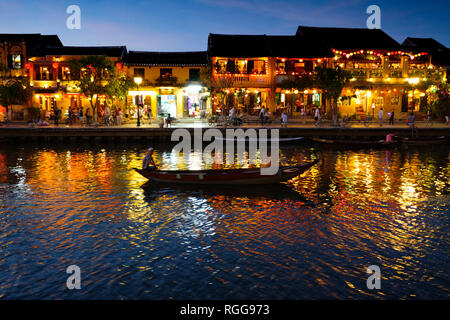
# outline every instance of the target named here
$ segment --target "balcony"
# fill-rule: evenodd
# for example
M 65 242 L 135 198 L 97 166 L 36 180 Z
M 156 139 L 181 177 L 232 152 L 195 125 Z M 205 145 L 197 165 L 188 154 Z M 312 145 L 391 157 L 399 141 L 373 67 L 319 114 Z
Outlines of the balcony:
M 268 75 L 262 74 L 233 74 L 235 75 L 227 74 L 217 74 L 215 77 L 218 82 L 228 82 L 235 86 L 239 87 L 243 87 L 250 86 L 248 87 L 270 86 L 270 79 Z
M 155 84 L 158 86 L 174 86 L 176 85 L 178 80 L 177 77 L 171 76 L 163 76 L 165 77 L 160 77 L 155 80 Z

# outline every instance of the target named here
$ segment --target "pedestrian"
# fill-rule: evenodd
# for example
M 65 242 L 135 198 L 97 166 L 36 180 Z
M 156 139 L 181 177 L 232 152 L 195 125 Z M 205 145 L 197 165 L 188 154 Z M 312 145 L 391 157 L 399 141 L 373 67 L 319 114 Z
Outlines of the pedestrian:
M 148 123 L 151 124 L 152 112 L 152 111 L 151 107 L 148 107 L 147 109 Z
M 265 107 L 263 106 L 260 111 L 259 116 L 262 126 L 265 122 L 265 113 L 266 115 Z
M 110 125 L 110 109 L 108 105 L 106 105 L 105 112 L 105 118 L 104 120 L 106 125 Z
M 288 119 L 286 111 L 283 111 L 281 117 L 281 126 L 286 128 Z
M 408 117 L 407 124 L 412 128 L 414 127 L 415 117 L 413 112 L 412 111 Z
M 378 115 L 380 126 L 381 127 L 383 123 L 383 108 L 380 108 Z
M 55 125 L 57 126 L 59 125 L 60 109 L 57 107 L 55 107 Z
M 120 127 L 122 124 L 122 119 L 123 121 L 122 116 L 122 112 L 119 108 L 118 110 L 117 123 Z
M 79 118 L 80 124 L 83 124 L 84 120 L 83 109 L 82 106 L 79 110 Z
M 390 112 L 389 124 L 392 125 L 394 124 L 394 110 L 392 110 L 391 114 Z
M 318 106 L 316 106 L 314 117 L 316 127 L 319 123 L 320 115 L 320 111 Z
M 85 113 L 86 119 L 86 123 L 88 126 L 91 122 L 91 116 L 90 112 L 91 112 L 89 108 L 87 108 Z

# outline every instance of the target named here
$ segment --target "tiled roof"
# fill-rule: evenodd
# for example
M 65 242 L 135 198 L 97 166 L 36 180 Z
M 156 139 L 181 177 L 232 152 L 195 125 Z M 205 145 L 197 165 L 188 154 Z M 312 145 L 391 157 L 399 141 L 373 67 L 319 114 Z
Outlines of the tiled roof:
M 186 52 L 157 52 L 135 51 L 129 51 L 125 59 L 125 64 L 142 65 L 165 66 L 173 66 L 177 65 L 188 66 L 202 66 L 207 64 L 207 55 L 206 51 Z
M 387 50 L 395 50 L 400 49 L 400 44 L 383 31 L 379 29 L 353 28 L 339 28 L 315 27 L 299 26 L 296 34 L 300 36 L 309 36 L 321 41 L 326 45 L 334 49 L 341 50 L 364 49 Z
M 50 46 L 42 49 L 39 53 L 40 56 L 54 55 L 57 56 L 75 56 L 98 55 L 105 55 L 109 57 L 114 57 L 123 58 L 126 54 L 127 50 L 125 46 L 74 46 L 54 47 Z
M 325 46 L 320 42 L 310 37 L 296 36 L 281 36 L 259 35 L 236 35 L 210 34 L 208 38 L 208 50 L 209 56 L 238 57 L 301 57 L 305 58 L 324 57 L 331 57 L 334 55 L 329 48 Z

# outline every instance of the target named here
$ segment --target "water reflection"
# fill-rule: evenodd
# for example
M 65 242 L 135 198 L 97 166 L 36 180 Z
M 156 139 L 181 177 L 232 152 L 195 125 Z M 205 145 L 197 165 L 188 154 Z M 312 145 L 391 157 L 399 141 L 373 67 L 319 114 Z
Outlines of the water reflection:
M 43 148 L 33 146 L 0 148 L 0 298 L 212 298 L 216 299 L 265 298 L 405 298 L 409 297 L 444 298 L 449 296 L 448 258 L 449 165 L 447 150 L 411 150 L 351 151 L 327 150 L 305 145 L 282 147 L 280 159 L 285 165 L 320 156 L 322 161 L 300 176 L 284 184 L 273 186 L 172 186 L 150 183 L 131 169 L 140 165 L 147 146 L 125 145 L 98 147 L 86 146 L 59 146 Z M 215 167 L 203 164 L 197 152 L 185 158 L 164 146 L 155 146 L 155 161 L 163 168 L 195 169 Z M 64 290 L 65 266 L 78 263 L 86 276 L 82 293 Z M 366 267 L 378 263 L 383 271 L 383 290 L 373 293 L 365 287 Z

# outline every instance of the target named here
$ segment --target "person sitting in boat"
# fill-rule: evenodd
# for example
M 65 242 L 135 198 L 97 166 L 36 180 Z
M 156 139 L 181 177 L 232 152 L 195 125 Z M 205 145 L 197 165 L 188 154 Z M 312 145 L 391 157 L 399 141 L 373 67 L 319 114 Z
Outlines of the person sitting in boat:
M 156 170 L 157 168 L 152 156 L 153 154 L 153 148 L 149 148 L 143 160 L 142 165 L 142 169 L 145 170 L 151 171 L 152 170 Z

